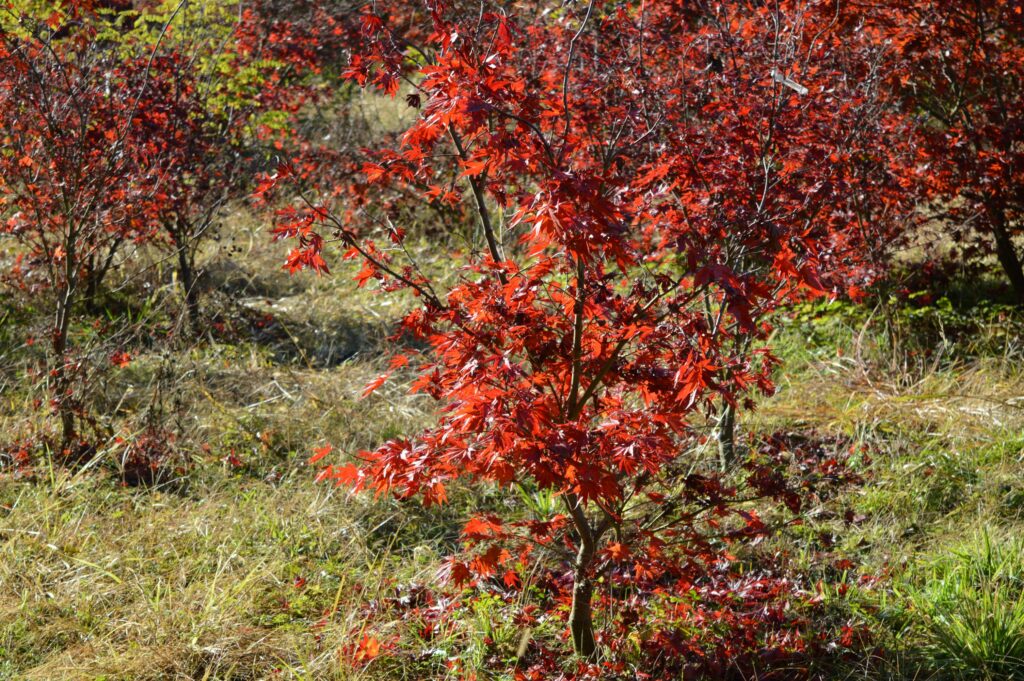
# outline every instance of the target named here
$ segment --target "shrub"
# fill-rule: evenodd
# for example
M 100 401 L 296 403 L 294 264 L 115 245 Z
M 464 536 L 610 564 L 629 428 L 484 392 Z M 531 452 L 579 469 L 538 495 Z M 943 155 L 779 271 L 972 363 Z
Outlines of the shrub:
M 189 460 L 175 447 L 173 434 L 156 428 L 148 428 L 123 446 L 119 460 L 118 472 L 123 483 L 129 486 L 148 486 L 167 483 L 186 475 Z
M 805 490 L 791 488 L 778 460 L 757 461 L 741 471 L 732 442 L 731 411 L 773 391 L 774 356 L 762 347 L 781 304 L 841 290 L 854 295 L 873 264 L 864 259 L 864 233 L 848 230 L 857 190 L 886 185 L 872 158 L 877 127 L 867 63 L 875 57 L 852 34 L 840 37 L 832 10 L 796 2 L 761 8 L 728 2 L 726 22 L 709 9 L 670 4 L 599 3 L 551 14 L 528 2 L 514 6 L 431 3 L 426 15 L 397 2 L 366 10 L 363 37 L 346 76 L 395 97 L 407 81 L 409 105 L 421 112 L 395 146 L 372 151 L 357 182 L 337 184 L 280 211 L 276 237 L 297 240 L 286 267 L 326 272 L 331 238 L 364 266 L 356 281 L 414 293 L 420 305 L 406 316 L 395 339 L 419 341 L 365 390 L 367 396 L 403 366 L 419 369 L 412 388 L 441 402 L 437 427 L 360 453 L 361 464 L 328 467 L 324 479 L 436 505 L 460 479 L 516 493 L 549 494 L 557 501 L 540 516 L 482 514 L 465 524 L 463 554 L 449 561 L 446 575 L 456 588 L 512 594 L 537 579 L 548 618 L 566 623 L 577 657 L 615 671 L 632 631 L 649 627 L 648 650 L 669 650 L 668 659 L 642 662 L 656 674 L 680 674 L 697 647 L 676 625 L 686 618 L 733 618 L 733 549 L 772 532 L 756 501 L 772 498 L 798 514 Z M 458 277 L 432 277 L 409 246 L 406 225 L 377 200 L 398 190 L 414 204 L 470 205 L 480 234 L 452 252 Z M 762 625 L 789 621 L 782 607 L 777 616 L 739 612 L 729 635 L 756 649 Z M 721 466 L 707 456 L 700 425 L 717 417 L 725 433 Z M 704 614 L 662 598 L 664 593 L 688 593 L 707 585 L 714 601 Z M 264 197 L 277 183 L 309 176 L 302 164 L 288 163 L 260 186 Z M 786 601 L 787 583 L 762 583 L 753 586 Z M 537 660 L 539 674 L 551 673 L 558 657 L 546 651 Z M 794 55 L 814 52 L 815 68 L 805 71 Z M 596 609 L 630 614 L 597 622 Z M 666 615 L 643 623 L 655 603 Z M 777 641 L 784 658 L 794 638 Z M 834 173 L 843 159 L 851 159 L 849 172 Z

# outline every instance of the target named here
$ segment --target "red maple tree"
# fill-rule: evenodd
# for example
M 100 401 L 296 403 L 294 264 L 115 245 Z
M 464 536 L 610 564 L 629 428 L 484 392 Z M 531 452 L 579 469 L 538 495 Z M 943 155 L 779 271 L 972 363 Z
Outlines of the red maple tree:
M 1024 209 L 1024 109 L 1024 5 L 1018 0 L 987 0 L 980 2 L 954 3 L 931 0 L 916 3 L 896 2 L 870 4 L 864 14 L 893 52 L 886 79 L 895 104 L 914 123 L 910 140 L 916 157 L 905 163 L 906 185 L 922 202 L 924 222 L 937 219 L 970 259 L 995 253 L 1018 302 L 1024 303 L 1024 272 L 1021 253 L 1013 238 L 1020 233 Z
M 21 269 L 45 282 L 41 289 L 54 317 L 47 371 L 52 405 L 61 419 L 61 449 L 70 450 L 78 437 L 76 420 L 86 412 L 74 385 L 87 368 L 83 354 L 71 346 L 71 324 L 79 304 L 93 305 L 104 278 L 124 260 L 126 247 L 145 244 L 167 253 L 177 261 L 187 316 L 195 333 L 200 325 L 195 256 L 202 239 L 213 233 L 218 212 L 227 202 L 249 193 L 253 167 L 265 167 L 275 139 L 290 132 L 289 120 L 318 89 L 308 76 L 338 54 L 340 37 L 348 35 L 336 17 L 314 10 L 279 16 L 274 3 L 257 3 L 240 14 L 226 14 L 226 27 L 207 16 L 185 16 L 182 5 L 139 13 L 128 4 L 74 3 L 42 17 L 14 6 L 0 10 L 0 195 L 4 233 L 20 241 Z M 284 121 L 275 128 L 265 122 L 275 116 Z
M 302 196 L 302 202 L 281 210 L 275 236 L 299 240 L 286 267 L 326 271 L 324 240 L 340 241 L 348 258 L 361 260 L 360 286 L 375 280 L 383 291 L 410 290 L 422 303 L 405 317 L 395 338 L 430 348 L 394 357 L 392 371 L 415 362 L 419 376 L 411 389 L 431 395 L 443 405 L 438 424 L 426 432 L 361 453 L 357 464 L 328 466 L 321 475 L 342 484 L 441 504 L 451 483 L 460 478 L 554 496 L 560 507 L 526 521 L 489 516 L 470 519 L 462 535 L 474 548 L 448 565 L 454 583 L 519 585 L 533 556 L 548 555 L 571 582 L 568 625 L 574 648 L 586 660 L 599 654 L 592 609 L 596 587 L 607 600 L 619 589 L 648 591 L 692 583 L 695 567 L 729 563 L 727 545 L 769 532 L 769 525 L 748 505 L 764 496 L 782 499 L 795 513 L 801 500 L 772 465 L 752 461 L 727 480 L 703 446 L 710 417 L 772 391 L 775 360 L 763 343 L 771 330 L 769 315 L 789 300 L 858 288 L 872 273 L 864 258 L 865 235 L 850 225 L 882 208 L 858 206 L 852 195 L 889 170 L 871 138 L 877 131 L 869 62 L 849 58 L 858 40 L 839 31 L 833 7 L 817 4 L 593 2 L 552 14 L 529 2 L 508 7 L 429 3 L 426 12 L 379 4 L 362 18 L 365 43 L 354 55 L 346 76 L 392 96 L 402 94 L 420 113 L 393 147 L 369 150 L 359 180 Z M 469 248 L 452 249 L 460 273 L 453 282 L 429 276 L 382 197 L 390 191 L 427 204 L 470 205 L 478 228 Z M 306 171 L 286 163 L 260 187 L 262 192 Z M 366 387 L 369 394 L 387 380 L 390 370 Z
M 52 405 L 60 417 L 62 449 L 67 450 L 76 443 L 76 418 L 81 410 L 72 388 L 83 361 L 69 344 L 69 332 L 77 303 L 95 290 L 124 245 L 152 238 L 152 217 L 161 177 L 148 169 L 146 160 L 160 151 L 147 132 L 159 128 L 162 114 L 146 102 L 150 61 L 148 53 L 126 58 L 97 37 L 106 23 L 84 3 L 72 5 L 42 20 L 6 8 L 0 42 L 0 204 L 3 208 L 2 231 L 23 244 L 26 266 L 42 273 L 46 283 L 44 300 L 53 313 L 48 374 Z
M 145 105 L 160 117 L 161 127 L 148 132 L 159 152 L 148 159 L 148 170 L 160 176 L 162 189 L 156 216 L 177 263 L 178 278 L 185 300 L 185 310 L 193 335 L 200 335 L 201 323 L 196 255 L 202 243 L 217 233 L 218 220 L 225 207 L 250 193 L 254 167 L 265 167 L 286 143 L 299 137 L 294 128 L 296 113 L 322 90 L 312 75 L 337 57 L 340 40 L 349 34 L 340 18 L 320 8 L 279 7 L 270 1 L 248 4 L 242 12 L 223 17 L 231 22 L 227 28 L 201 14 L 182 38 L 173 42 L 149 38 L 155 46 L 147 76 L 149 80 Z M 204 55 L 213 65 L 197 68 L 196 55 Z

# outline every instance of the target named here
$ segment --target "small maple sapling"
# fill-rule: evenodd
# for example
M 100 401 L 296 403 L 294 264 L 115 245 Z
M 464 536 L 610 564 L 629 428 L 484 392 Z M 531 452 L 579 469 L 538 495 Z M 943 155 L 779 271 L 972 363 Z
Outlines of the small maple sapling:
M 903 165 L 907 184 L 926 208 L 922 222 L 941 220 L 968 257 L 995 254 L 1019 303 L 1024 304 L 1024 270 L 1020 248 L 1014 241 L 1024 223 L 1024 88 L 1024 7 L 1019 0 L 990 0 L 968 3 L 953 3 L 929 0 L 915 3 L 887 2 L 872 6 L 869 23 L 879 27 L 879 35 L 895 54 L 887 79 L 894 102 L 914 124 L 912 140 L 916 156 Z
M 857 115 L 865 96 L 848 76 L 843 37 L 830 32 L 834 16 L 818 5 L 783 2 L 773 8 L 726 2 L 716 10 L 696 3 L 589 2 L 552 15 L 531 3 L 466 8 L 437 1 L 421 15 L 399 3 L 378 4 L 363 17 L 364 44 L 354 53 L 347 77 L 395 97 L 402 89 L 419 113 L 394 147 L 370 151 L 360 178 L 278 211 L 277 237 L 299 240 L 286 266 L 325 271 L 324 239 L 334 238 L 363 266 L 357 282 L 411 291 L 420 304 L 404 318 L 397 336 L 426 344 L 412 389 L 440 400 L 443 412 L 433 429 L 359 454 L 359 463 L 326 467 L 322 475 L 338 483 L 442 504 L 450 484 L 459 478 L 554 495 L 560 507 L 532 520 L 474 517 L 463 531 L 471 555 L 450 560 L 448 574 L 455 583 L 522 585 L 526 565 L 543 555 L 569 578 L 568 627 L 574 650 L 586 660 L 598 657 L 593 596 L 663 588 L 699 566 L 729 562 L 727 546 L 770 530 L 749 504 L 762 497 L 782 498 L 796 512 L 800 500 L 782 479 L 755 466 L 728 483 L 702 447 L 709 416 L 773 391 L 768 316 L 783 303 L 852 284 L 861 263 L 844 196 L 854 181 L 835 160 L 860 145 L 871 130 Z M 376 193 L 397 189 L 428 203 L 468 204 L 475 214 L 477 237 L 451 254 L 460 269 L 455 281 L 433 278 L 418 261 L 405 229 L 375 202 Z M 298 173 L 286 163 L 260 186 L 264 193 Z M 389 371 L 367 386 L 368 394 L 413 357 L 399 354 Z
M 140 14 L 135 30 L 123 39 L 151 47 L 146 104 L 161 124 L 146 131 L 159 151 L 149 158 L 150 171 L 162 178 L 157 217 L 168 243 L 176 261 L 189 324 L 194 336 L 201 332 L 197 255 L 201 243 L 215 233 L 217 219 L 224 206 L 247 195 L 251 189 L 251 167 L 262 165 L 278 150 L 268 148 L 293 132 L 288 126 L 297 111 L 316 94 L 317 88 L 309 76 L 335 53 L 339 20 L 324 10 L 314 8 L 304 22 L 297 23 L 292 11 L 285 19 L 272 3 L 258 2 L 247 5 L 240 13 L 231 3 L 194 8 L 171 3 Z M 162 29 L 169 20 L 175 22 L 175 37 L 167 37 Z
M 147 107 L 148 53 L 124 57 L 97 36 L 104 22 L 84 5 L 72 5 L 42 21 L 5 7 L 0 42 L 0 196 L 4 210 L 2 231 L 24 244 L 29 266 L 43 273 L 48 286 L 46 300 L 53 313 L 48 378 L 52 404 L 61 422 L 61 448 L 66 451 L 76 443 L 76 417 L 80 409 L 74 393 L 75 373 L 82 364 L 68 341 L 72 318 L 83 294 L 111 267 L 120 245 L 152 238 L 152 214 L 160 177 L 147 169 L 146 158 L 158 151 L 144 131 L 158 123 L 160 114 Z

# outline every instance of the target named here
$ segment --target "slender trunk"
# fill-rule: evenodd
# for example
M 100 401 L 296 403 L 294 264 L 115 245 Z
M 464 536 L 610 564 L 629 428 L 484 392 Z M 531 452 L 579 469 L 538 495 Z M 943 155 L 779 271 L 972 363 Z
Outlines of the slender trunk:
M 1024 269 L 1013 243 L 1006 219 L 1005 211 L 999 206 L 990 206 L 988 211 L 991 219 L 992 229 L 998 259 L 1008 277 L 1018 303 L 1024 306 Z
M 720 462 L 722 470 L 728 470 L 736 460 L 735 429 L 735 422 L 736 410 L 734 405 L 726 404 L 719 421 L 717 434 L 719 450 Z
M 574 575 L 574 580 L 572 606 L 570 616 L 570 628 L 574 649 L 577 655 L 591 661 L 596 657 L 597 649 L 594 631 L 592 606 L 593 584 L 587 574 L 587 567 L 578 563 Z
M 184 293 L 187 318 L 193 337 L 201 336 L 200 311 L 195 273 L 190 251 L 185 240 L 187 226 L 181 218 L 179 218 L 177 229 L 172 231 L 175 247 L 177 251 L 179 281 Z
M 737 461 L 736 436 L 736 405 L 722 400 L 722 413 L 719 420 L 717 431 L 720 465 L 723 471 L 727 470 Z M 734 345 L 737 356 L 746 356 L 750 342 L 750 338 L 744 334 Z M 726 373 L 727 381 L 731 382 L 734 373 L 730 370 Z
M 86 261 L 85 274 L 84 290 L 82 295 L 84 304 L 90 313 L 95 313 L 98 309 L 96 302 L 99 288 L 100 278 L 99 270 L 95 262 L 95 256 L 93 255 Z
M 52 393 L 61 427 L 61 453 L 70 453 L 76 438 L 75 417 L 71 397 L 72 378 L 69 374 L 67 368 L 68 360 L 66 350 L 66 327 L 63 331 L 55 329 L 55 338 L 61 336 L 60 340 L 54 343 L 55 365 L 53 373 Z
M 73 241 L 69 239 L 66 249 L 65 280 L 63 290 L 58 293 L 55 322 L 51 342 L 54 358 L 54 366 L 52 370 L 52 395 L 61 425 L 61 452 L 69 452 L 76 438 L 74 409 L 71 400 L 72 377 L 68 372 L 68 337 L 76 284 L 76 276 L 74 258 Z
M 591 565 L 596 554 L 596 542 L 595 531 L 585 513 L 578 497 L 571 493 L 564 498 L 579 536 L 580 542 L 573 573 L 573 595 L 569 621 L 574 650 L 578 656 L 592 661 L 598 657 L 594 631 L 592 601 L 594 586 L 589 573 Z
M 83 302 L 90 313 L 100 312 L 100 308 L 97 301 L 103 282 L 113 266 L 115 258 L 123 242 L 123 238 L 117 238 L 110 243 L 106 256 L 100 260 L 99 256 L 92 252 L 85 263 L 85 279 L 82 294 Z
M 186 310 L 189 326 L 194 337 L 201 336 L 200 317 L 200 311 L 193 266 L 184 250 L 179 250 L 179 277 L 184 293 Z

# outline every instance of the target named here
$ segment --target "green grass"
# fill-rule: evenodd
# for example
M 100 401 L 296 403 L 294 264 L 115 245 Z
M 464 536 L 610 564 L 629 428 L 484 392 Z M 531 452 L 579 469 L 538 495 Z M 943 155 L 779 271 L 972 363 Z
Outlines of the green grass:
M 766 431 L 785 429 L 842 434 L 868 446 L 874 461 L 866 472 L 867 483 L 845 496 L 854 523 L 817 519 L 792 539 L 792 544 L 810 546 L 818 532 L 829 531 L 863 574 L 883 578 L 876 586 L 858 590 L 838 606 L 867 624 L 887 652 L 885 657 L 853 664 L 848 677 L 868 679 L 1000 679 L 1021 676 L 1019 645 L 1024 604 L 1016 574 L 1024 565 L 1020 541 L 1008 539 L 1024 531 L 1024 496 L 1020 474 L 1024 458 L 1024 366 L 1022 362 L 1019 314 L 986 306 L 954 310 L 944 302 L 922 309 L 897 308 L 890 320 L 879 320 L 879 312 L 835 303 L 806 310 L 775 339 L 791 369 L 784 373 L 780 393 L 746 421 L 749 428 Z M 955 315 L 957 323 L 948 325 L 946 337 L 933 332 Z M 989 534 L 979 534 L 976 528 L 989 528 Z
M 1005 536 L 999 531 L 981 530 L 970 539 L 931 552 L 910 569 L 894 587 L 900 607 L 899 619 L 904 636 L 919 644 L 914 651 L 944 678 L 989 680 L 1018 678 L 1024 675 L 1024 543 L 1019 537 Z

